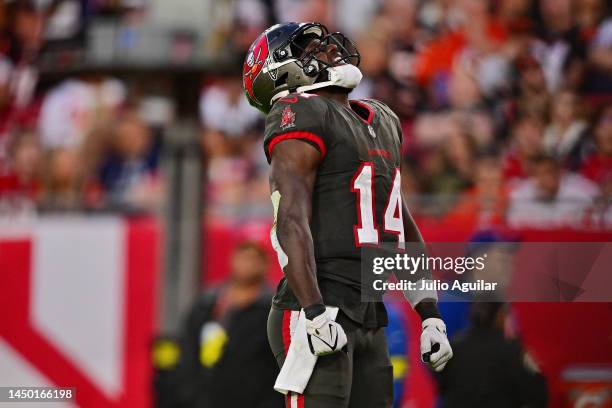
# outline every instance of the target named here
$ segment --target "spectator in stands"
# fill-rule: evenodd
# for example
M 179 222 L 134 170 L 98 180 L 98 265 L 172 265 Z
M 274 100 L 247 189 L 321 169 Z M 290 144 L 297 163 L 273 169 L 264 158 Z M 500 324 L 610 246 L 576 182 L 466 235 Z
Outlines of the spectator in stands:
M 503 328 L 506 313 L 504 303 L 477 302 L 472 304 L 470 313 L 471 327 L 450 340 L 456 355 L 438 376 L 440 393 L 444 406 L 449 408 L 478 407 L 512 408 L 516 407 L 545 408 L 548 399 L 546 382 L 534 361 L 523 349 L 519 341 L 505 338 Z
M 7 57 L 0 55 L 0 176 L 10 170 L 11 165 L 9 155 L 12 144 L 16 143 L 15 138 L 23 131 L 37 131 L 34 127 L 38 108 L 37 104 L 32 99 L 32 92 L 35 85 L 35 79 L 32 72 L 24 67 L 15 67 L 11 60 Z
M 203 127 L 207 133 L 209 131 L 219 132 L 229 139 L 240 139 L 250 134 L 261 117 L 257 110 L 250 106 L 248 102 L 244 96 L 241 84 L 241 75 L 238 73 L 234 76 L 223 78 L 218 82 L 209 86 L 202 94 L 200 101 L 200 116 Z M 243 141 L 237 140 L 236 144 Z
M 269 260 L 265 251 L 259 244 L 247 241 L 238 246 L 231 257 L 231 274 L 226 284 L 219 288 L 206 291 L 199 297 L 190 310 L 184 331 L 184 343 L 179 371 L 184 383 L 181 397 L 185 407 L 220 407 L 279 408 L 284 406 L 282 396 L 272 389 L 279 368 L 270 352 L 267 339 L 266 326 L 271 294 L 266 282 Z
M 512 128 L 511 137 L 511 144 L 509 148 L 505 153 L 503 159 L 503 173 L 505 180 L 514 181 L 518 179 L 524 179 L 532 175 L 531 167 L 533 158 L 543 153 L 542 139 L 543 129 L 543 123 L 536 117 L 525 116 L 517 119 Z
M 130 209 L 153 209 L 159 206 L 161 198 L 161 186 L 157 171 L 157 152 L 155 148 L 150 130 L 136 112 L 128 111 L 123 114 L 111 135 L 111 144 L 109 152 L 99 171 L 99 181 L 106 195 L 107 205 L 117 208 Z
M 479 74 L 476 68 L 470 60 L 470 55 L 466 53 L 459 58 L 451 69 L 448 84 L 448 102 L 452 108 L 466 110 L 476 108 L 482 103 L 483 97 L 482 91 L 477 80 Z
M 13 65 L 11 61 L 7 58 L 3 56 L 0 56 L 0 112 L 5 113 L 10 105 L 12 100 L 11 87 L 11 82 L 13 71 Z
M 18 1 L 12 1 L 7 7 L 7 19 L 8 23 L 6 35 L 8 41 L 5 45 L 6 49 L 2 51 L 12 59 L 16 64 L 27 63 L 31 62 L 43 44 L 43 38 L 46 17 L 43 9 L 37 6 L 35 1 L 29 0 L 20 0 Z
M 478 159 L 475 165 L 474 185 L 463 194 L 459 202 L 455 207 L 446 217 L 447 222 L 457 223 L 457 225 L 470 226 L 476 230 L 493 227 L 503 223 L 507 200 L 507 192 L 504 187 L 501 168 L 497 157 L 493 156 L 486 156 Z
M 431 153 L 427 159 L 423 170 L 426 172 L 424 179 L 426 191 L 441 194 L 455 194 L 463 190 L 470 185 L 473 175 L 473 171 L 475 143 L 470 134 L 465 133 L 459 121 L 456 117 L 449 125 L 448 132 L 443 143 L 438 149 Z
M 46 27 L 47 17 L 42 7 L 32 0 L 9 1 L 7 7 L 7 24 L 4 41 L 0 40 L 1 53 L 7 56 L 13 65 L 13 71 L 11 77 L 11 85 L 12 101 L 16 109 L 23 109 L 31 102 L 38 78 L 38 72 L 37 59 L 44 43 L 44 34 Z
M 10 139 L 13 115 L 14 114 L 13 110 L 11 86 L 13 69 L 13 65 L 7 57 L 0 56 L 0 175 L 7 171 Z
M 29 134 L 24 134 L 19 136 L 13 145 L 11 159 L 12 164 L 11 171 L 4 175 L 0 175 L 0 197 L 11 197 L 28 200 L 32 203 L 36 203 L 41 186 L 42 162 L 42 152 L 35 135 Z
M 59 83 L 46 94 L 42 103 L 39 121 L 39 126 L 42 144 L 46 149 L 65 148 L 77 148 L 83 146 L 91 134 L 102 128 L 108 127 L 114 120 L 119 112 L 119 108 L 125 100 L 125 89 L 123 83 L 115 79 L 104 77 L 83 75 L 76 78 L 70 78 Z
M 581 174 L 602 186 L 605 184 L 612 182 L 612 104 L 607 104 L 600 108 L 599 112 L 595 119 L 593 133 L 594 140 L 596 147 L 596 151 L 589 155 L 582 164 L 581 170 Z
M 515 29 L 513 30 L 529 28 L 533 24 L 530 20 L 529 12 L 530 13 L 531 0 L 502 0 L 493 4 L 496 10 L 496 17 L 505 25 L 508 30 Z
M 36 139 L 33 135 L 23 133 L 12 141 L 9 160 L 11 165 L 0 172 L 0 217 L 7 216 L 10 220 L 15 220 L 19 217 L 30 217 L 35 213 L 41 189 L 42 161 L 42 153 Z
M 536 58 L 529 53 L 525 53 L 517 60 L 516 65 L 519 74 L 518 79 L 518 95 L 516 102 L 518 114 L 522 116 L 529 115 L 541 121 L 546 121 L 549 112 L 550 96 L 547 88 L 546 79 L 542 67 Z
M 83 208 L 85 190 L 86 190 L 83 168 L 83 159 L 80 155 L 78 149 L 57 149 L 49 152 L 47 156 L 45 174 L 45 178 L 41 195 L 40 209 L 47 211 L 73 211 Z
M 582 165 L 581 170 L 581 174 L 599 185 L 602 194 L 598 200 L 591 216 L 591 221 L 594 226 L 601 228 L 610 228 L 612 225 L 612 104 L 606 104 L 600 108 L 594 122 L 593 134 L 596 150 L 588 156 Z
M 588 74 L 586 80 L 586 85 L 585 89 L 587 93 L 602 96 L 609 95 L 612 90 L 612 79 L 610 73 L 612 70 L 612 17 L 610 17 L 610 5 L 601 0 L 592 0 L 594 10 L 590 14 L 587 20 L 589 24 L 586 34 L 589 41 L 588 52 L 588 58 L 590 65 Z
M 575 171 L 579 167 L 580 163 L 583 158 L 586 139 L 587 123 L 579 116 L 580 102 L 577 94 L 568 90 L 564 90 L 554 96 L 550 114 L 551 122 L 544 131 L 543 144 L 545 152 L 560 161 L 571 170 Z
M 602 20 L 606 15 L 608 5 L 607 7 L 604 0 L 581 0 L 576 2 L 575 8 L 576 20 L 581 32 L 581 35 L 585 40 L 590 41 L 595 36 L 598 27 Z
M 507 35 L 504 26 L 498 23 L 489 13 L 488 2 L 476 0 L 463 0 L 452 4 L 453 10 L 447 14 L 453 17 L 451 23 L 455 25 L 451 31 L 446 34 L 440 36 L 427 45 L 419 54 L 415 63 L 415 69 L 416 77 L 420 84 L 438 86 L 440 90 L 444 87 L 445 79 L 455 63 L 458 56 L 467 49 L 469 54 L 463 54 L 478 67 L 474 70 L 478 72 L 481 68 L 487 69 L 480 63 L 486 63 L 488 57 L 494 55 L 500 48 Z M 478 58 L 470 58 L 478 55 Z
M 259 143 L 252 140 L 243 140 L 241 144 L 234 143 L 219 132 L 211 131 L 204 133 L 202 140 L 205 161 L 207 165 L 207 182 L 205 192 L 206 196 L 207 212 L 209 216 L 228 221 L 232 219 L 237 220 L 248 218 L 252 203 L 248 203 L 249 195 L 261 190 L 256 186 L 255 190 L 249 189 L 249 183 L 257 183 L 257 175 L 262 174 L 266 180 L 264 172 L 258 171 L 256 154 L 264 155 Z M 265 192 L 265 202 L 269 201 L 269 187 L 263 185 Z
M 568 87 L 572 89 L 577 89 L 581 83 L 586 55 L 586 47 L 575 18 L 573 0 L 538 0 L 542 22 L 536 26 L 537 39 L 532 45 L 532 51 L 541 64 L 547 83 L 548 89 L 552 94 L 562 89 Z
M 590 61 L 599 67 L 608 70 L 612 68 L 612 17 L 608 13 L 605 18 L 597 23 L 599 23 L 592 37 L 592 40 L 590 52 Z
M 565 171 L 561 167 L 559 162 L 550 156 L 541 156 L 534 159 L 533 172 L 533 177 L 518 184 L 510 194 L 510 204 L 507 219 L 509 226 L 517 228 L 547 228 L 578 227 L 583 225 L 586 216 L 585 212 L 592 206 L 594 199 L 599 195 L 599 190 L 596 185 L 587 179 L 577 174 Z

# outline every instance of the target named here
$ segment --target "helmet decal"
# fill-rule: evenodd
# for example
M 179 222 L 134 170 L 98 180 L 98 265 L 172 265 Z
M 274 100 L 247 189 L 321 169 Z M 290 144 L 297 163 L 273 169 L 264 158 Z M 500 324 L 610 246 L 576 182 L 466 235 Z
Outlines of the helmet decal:
M 263 33 L 256 41 L 249 52 L 243 67 L 243 84 L 244 88 L 252 99 L 255 99 L 253 91 L 253 83 L 254 81 L 262 70 L 268 58 L 268 42 L 266 33 Z
M 268 70 L 268 74 L 273 81 L 276 81 L 278 76 L 278 68 L 274 69 L 270 69 Z M 269 54 L 267 64 L 269 68 L 273 63 L 272 55 L 270 52 L 270 56 Z

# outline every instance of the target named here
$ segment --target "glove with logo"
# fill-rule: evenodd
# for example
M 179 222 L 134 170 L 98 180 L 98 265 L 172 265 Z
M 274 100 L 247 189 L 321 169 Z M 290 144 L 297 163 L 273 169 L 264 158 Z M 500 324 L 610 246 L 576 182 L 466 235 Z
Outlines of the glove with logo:
M 428 363 L 431 368 L 438 372 L 442 371 L 447 363 L 452 357 L 453 353 L 446 334 L 446 327 L 443 321 L 438 318 L 427 318 L 422 323 L 422 332 L 420 340 L 420 349 L 423 362 Z
M 341 325 L 332 320 L 324 306 L 322 312 L 314 317 L 313 317 L 306 312 L 306 319 L 305 323 L 308 343 L 311 353 L 317 356 L 321 356 L 333 353 L 342 349 L 347 343 L 347 337 Z M 312 317 L 312 319 L 307 318 Z

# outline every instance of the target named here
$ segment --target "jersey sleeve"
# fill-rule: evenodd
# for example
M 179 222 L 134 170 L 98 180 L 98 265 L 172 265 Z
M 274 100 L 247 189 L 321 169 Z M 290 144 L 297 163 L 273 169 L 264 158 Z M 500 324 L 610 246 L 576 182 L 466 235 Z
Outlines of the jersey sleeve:
M 320 152 L 322 158 L 324 158 L 328 149 L 328 139 L 325 129 L 325 121 L 326 111 L 325 104 L 319 100 L 320 97 L 313 95 L 303 96 L 299 94 L 291 94 L 275 103 L 266 119 L 264 143 L 264 149 L 268 162 L 271 162 L 272 154 L 277 144 L 285 140 L 292 139 L 300 140 L 313 146 Z

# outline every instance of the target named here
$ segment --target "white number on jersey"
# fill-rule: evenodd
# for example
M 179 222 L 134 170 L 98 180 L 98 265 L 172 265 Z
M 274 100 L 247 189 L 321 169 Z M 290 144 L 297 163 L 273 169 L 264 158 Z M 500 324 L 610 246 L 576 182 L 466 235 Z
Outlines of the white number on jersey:
M 379 230 L 377 226 L 374 208 L 375 204 L 374 189 L 374 167 L 372 163 L 364 163 L 353 178 L 351 187 L 351 191 L 357 194 L 358 219 L 358 223 L 354 228 L 356 245 L 361 246 L 365 244 L 377 245 L 380 239 Z M 395 169 L 392 188 L 385 208 L 383 220 L 383 228 L 385 232 L 398 235 L 398 246 L 403 249 L 405 239 L 402 212 L 401 189 L 401 177 L 399 169 Z

